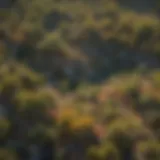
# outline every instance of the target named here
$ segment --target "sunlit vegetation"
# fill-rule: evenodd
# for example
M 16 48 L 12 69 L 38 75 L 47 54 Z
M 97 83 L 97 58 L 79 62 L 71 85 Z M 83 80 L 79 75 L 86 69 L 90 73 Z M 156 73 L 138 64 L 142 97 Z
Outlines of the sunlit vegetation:
M 121 1 L 101 0 L 87 1 L 43 0 L 18 0 L 7 9 L 0 12 L 0 17 L 2 21 L 0 28 L 0 144 L 2 141 L 2 147 L 0 150 L 0 160 L 17 160 L 32 156 L 31 149 L 34 145 L 39 149 L 39 154 L 42 160 L 49 160 L 53 159 L 64 160 L 160 160 L 160 153 L 160 83 L 159 56 L 160 50 L 160 22 L 155 12 L 158 12 L 158 5 L 153 12 L 140 13 L 133 9 L 126 8 L 120 5 Z M 152 63 L 148 68 L 143 65 L 144 59 L 150 60 L 153 56 L 155 58 Z M 99 78 L 99 74 L 105 74 L 102 83 L 89 83 Z M 126 56 L 126 52 L 128 57 L 132 56 L 129 61 Z M 152 68 L 157 61 L 158 66 Z
M 107 144 L 103 144 L 100 146 L 96 147 L 92 147 L 88 152 L 88 160 L 101 160 L 110 159 L 117 160 L 121 159 L 119 157 L 119 153 L 117 149 L 112 143 L 108 142 L 105 143 Z

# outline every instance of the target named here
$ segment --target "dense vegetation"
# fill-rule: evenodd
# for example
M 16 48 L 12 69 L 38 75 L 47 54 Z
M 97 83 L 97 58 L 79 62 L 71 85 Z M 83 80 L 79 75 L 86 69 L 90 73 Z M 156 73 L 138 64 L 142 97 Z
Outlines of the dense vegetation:
M 160 69 L 160 39 L 159 0 L 155 0 L 151 1 L 145 0 L 134 1 L 130 0 L 91 0 L 69 0 L 21 0 L 9 1 L 5 9 L 1 7 L 0 20 L 0 123 L 0 160 L 32 160 L 75 160 L 160 160 Z M 141 2 L 140 8 L 136 6 Z

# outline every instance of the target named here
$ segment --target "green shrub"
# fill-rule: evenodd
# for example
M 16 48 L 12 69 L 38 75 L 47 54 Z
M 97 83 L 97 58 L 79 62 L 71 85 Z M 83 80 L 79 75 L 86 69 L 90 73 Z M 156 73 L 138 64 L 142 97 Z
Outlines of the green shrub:
M 137 153 L 138 151 L 137 156 L 140 157 L 141 157 L 146 160 L 159 160 L 160 158 L 160 144 L 158 142 L 154 141 L 146 141 L 139 143 L 137 147 Z
M 10 127 L 10 123 L 7 119 L 1 118 L 0 119 L 0 138 L 2 141 L 4 137 L 8 134 Z
M 116 120 L 108 126 L 107 127 L 107 139 L 111 140 L 117 147 L 121 149 L 126 148 L 132 147 L 133 143 L 135 143 L 141 139 L 148 139 L 150 136 L 149 132 L 143 126 L 140 120 L 135 118 L 130 117 L 130 120 L 128 116 L 127 118 L 121 118 Z
M 102 146 L 91 147 L 88 152 L 88 159 L 86 160 L 111 160 L 109 159 L 116 160 L 120 160 L 119 153 L 115 146 L 111 143 L 109 142 L 105 142 L 105 144 L 100 145 Z

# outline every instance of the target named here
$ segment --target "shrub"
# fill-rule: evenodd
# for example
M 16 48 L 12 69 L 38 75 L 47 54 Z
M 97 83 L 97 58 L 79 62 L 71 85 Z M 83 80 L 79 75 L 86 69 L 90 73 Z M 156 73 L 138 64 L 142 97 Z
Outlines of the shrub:
M 140 46 L 145 42 L 151 39 L 153 35 L 154 32 L 153 27 L 148 26 L 144 26 L 142 29 L 141 28 L 137 34 L 137 36 L 135 40 L 135 46 Z
M 18 160 L 18 158 L 16 154 L 12 151 L 8 149 L 2 148 L 0 150 L 0 159 L 3 160 Z
M 107 127 L 107 139 L 108 139 L 113 142 L 118 149 L 119 149 L 121 156 L 122 159 L 129 159 L 133 157 L 133 148 L 135 143 L 142 139 L 149 139 L 150 135 L 149 133 L 143 126 L 139 120 L 135 118 L 131 119 L 122 118 L 117 120 L 116 120 Z
M 158 142 L 154 141 L 146 141 L 139 143 L 137 147 L 137 157 L 141 157 L 146 160 L 154 160 L 152 159 L 156 160 L 159 160 L 160 158 L 160 144 Z
M 7 134 L 8 134 L 10 127 L 10 123 L 7 119 L 1 118 L 0 119 L 0 138 L 2 141 Z
M 121 112 L 120 108 L 114 107 L 114 105 L 112 106 L 111 104 L 107 106 L 104 106 L 104 109 L 102 109 L 102 112 L 99 116 L 99 118 L 103 120 L 103 123 L 108 124 L 112 123 L 113 121 L 122 117 L 123 117 L 123 113 Z
M 117 149 L 113 144 L 109 142 L 105 142 L 105 144 L 103 144 L 100 146 L 91 147 L 88 151 L 88 160 L 110 160 L 110 159 L 114 160 L 118 160 L 120 159 L 118 150 Z
M 129 143 L 137 140 L 142 137 L 142 135 L 147 138 L 150 136 L 149 134 L 143 125 L 140 119 L 134 117 L 130 117 L 128 120 L 129 117 L 124 117 L 116 120 L 107 127 L 107 138 L 111 140 L 118 145 L 123 146 L 123 145 L 127 147 L 128 146 L 131 144 Z
M 64 144 L 67 140 L 69 143 L 69 139 L 71 141 L 73 141 L 74 137 L 76 139 L 83 139 L 88 133 L 93 132 L 92 129 L 93 129 L 94 119 L 88 115 L 84 115 L 78 112 L 78 110 L 70 108 L 65 108 L 67 109 L 62 109 L 64 110 L 59 113 L 58 123 L 59 131 L 60 140 L 61 142 L 61 139 Z

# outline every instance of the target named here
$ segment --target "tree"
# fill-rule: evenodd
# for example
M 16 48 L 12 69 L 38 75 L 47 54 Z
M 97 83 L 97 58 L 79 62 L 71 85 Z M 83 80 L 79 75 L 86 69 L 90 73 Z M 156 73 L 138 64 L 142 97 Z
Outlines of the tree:
M 147 139 L 151 136 L 150 135 L 147 131 L 143 126 L 140 121 L 135 118 L 129 120 L 124 118 L 121 118 L 116 120 L 107 127 L 107 134 L 106 138 L 113 142 L 120 152 L 120 155 L 121 159 L 126 160 L 131 160 L 133 157 L 133 152 L 134 146 L 138 140 L 139 141 L 141 139 Z

